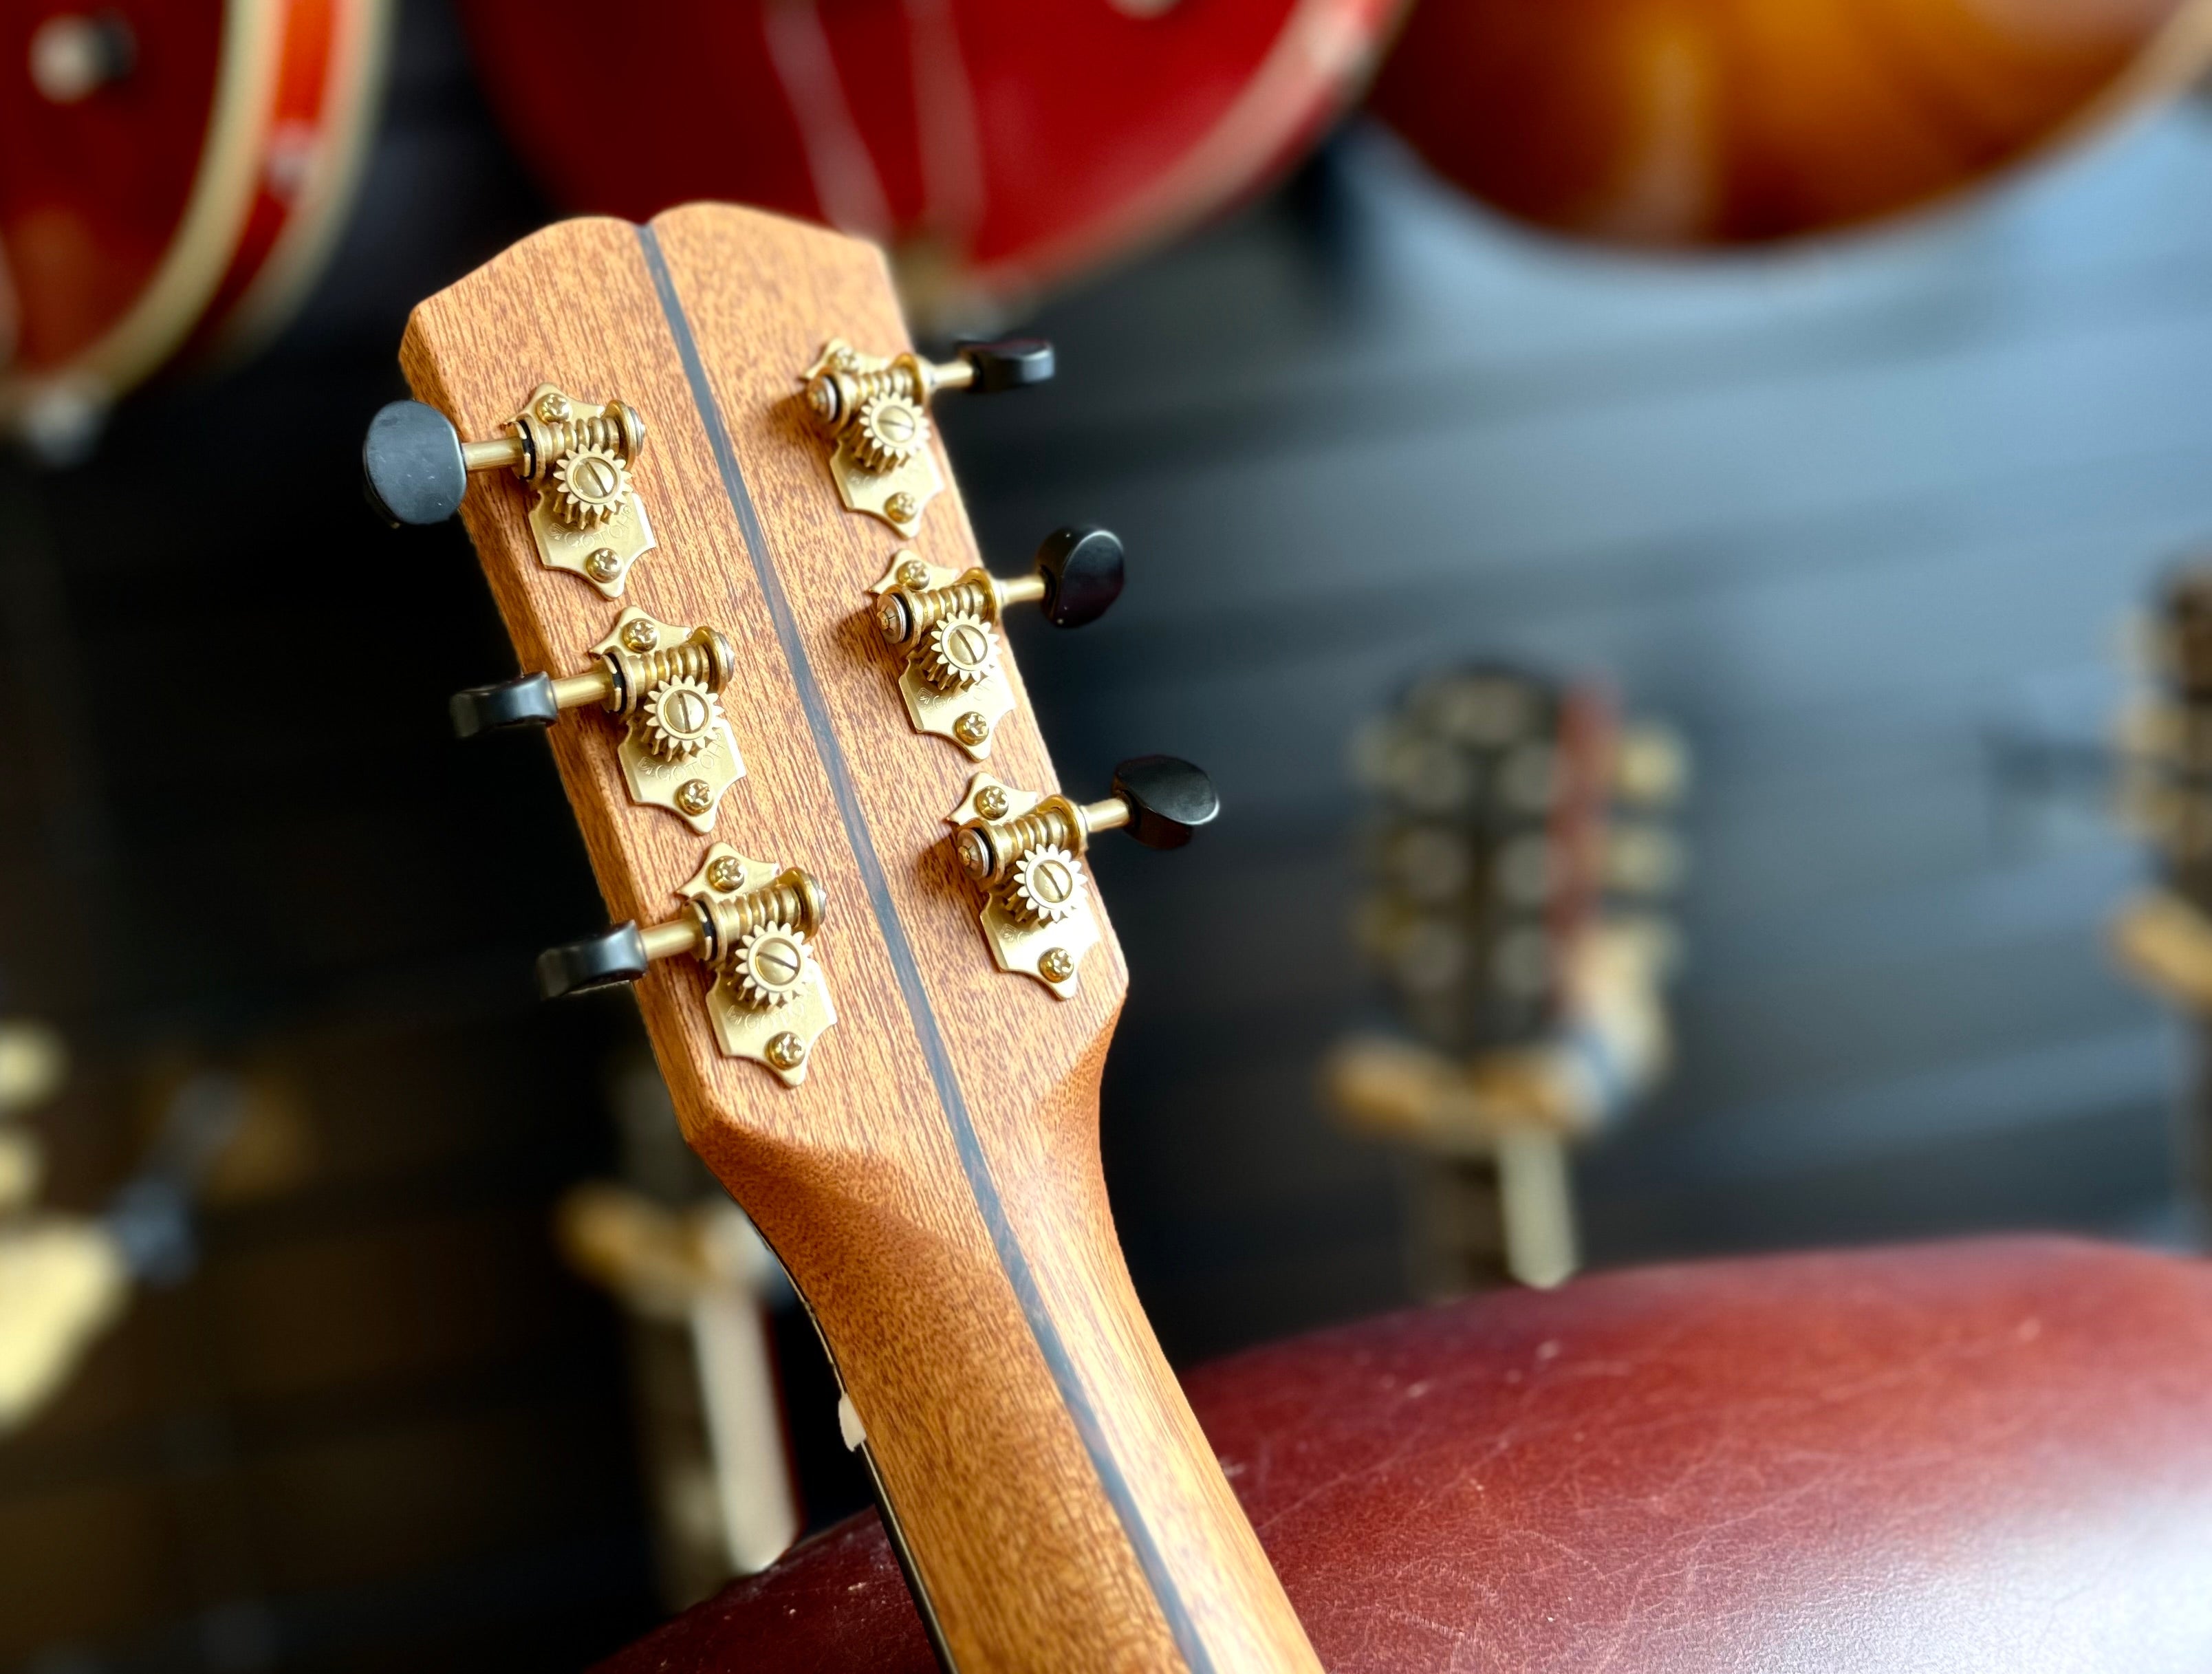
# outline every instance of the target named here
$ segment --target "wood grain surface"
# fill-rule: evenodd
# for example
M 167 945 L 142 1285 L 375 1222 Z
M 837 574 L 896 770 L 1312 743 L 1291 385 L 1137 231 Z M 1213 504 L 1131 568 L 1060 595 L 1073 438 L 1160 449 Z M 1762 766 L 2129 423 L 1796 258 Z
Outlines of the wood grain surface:
M 866 610 L 866 590 L 899 543 L 884 525 L 842 511 L 797 400 L 798 374 L 831 335 L 889 354 L 908 341 L 879 257 L 866 245 L 755 212 L 704 205 L 667 213 L 644 229 L 608 219 L 568 222 L 534 235 L 417 308 L 401 354 L 411 386 L 472 440 L 495 433 L 538 382 L 636 405 L 651 427 L 635 476 L 660 542 L 632 571 L 625 600 L 667 622 L 719 625 L 738 646 L 738 673 L 724 696 L 749 772 L 724 800 L 712 840 L 626 797 L 606 717 L 572 713 L 551 730 L 554 752 L 613 919 L 665 918 L 710 840 L 815 873 L 830 907 L 816 948 L 840 1014 L 798 1089 L 716 1051 L 691 961 L 656 965 L 636 992 L 687 1136 L 778 1251 L 823 1334 L 948 1654 L 960 1669 L 1316 1669 L 1318 1665 L 1154 1341 L 1124 1271 L 1097 1165 L 1097 1079 L 1127 977 L 1109 926 L 1072 1003 L 994 967 L 944 837 L 972 767 L 946 743 L 913 733 Z M 526 527 L 530 491 L 504 474 L 473 481 L 462 512 L 525 669 L 573 672 L 617 611 L 578 577 L 540 567 Z M 990 769 L 1012 784 L 1043 791 L 1058 785 L 1012 669 L 1018 704 L 998 731 Z M 915 545 L 927 560 L 960 570 L 978 561 L 957 488 L 931 506 Z

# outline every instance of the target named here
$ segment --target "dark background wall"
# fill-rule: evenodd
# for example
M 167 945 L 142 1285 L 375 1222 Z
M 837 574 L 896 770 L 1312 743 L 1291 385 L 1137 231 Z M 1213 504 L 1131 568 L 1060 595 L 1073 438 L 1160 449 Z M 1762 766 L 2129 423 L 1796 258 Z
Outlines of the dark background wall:
M 2212 130 L 2186 106 L 1976 209 L 1882 240 L 1711 268 L 1611 261 L 1526 240 L 1427 186 L 1375 135 L 1351 131 L 1290 186 L 1230 222 L 1048 306 L 1061 379 L 1018 403 L 947 405 L 946 429 L 986 545 L 1009 568 L 1056 522 L 1104 521 L 1130 543 L 1130 593 L 1097 630 L 1017 646 L 1065 778 L 1088 788 L 1123 754 L 1167 749 L 1210 766 L 1230 813 L 1181 856 L 1107 850 L 1097 863 L 1135 977 L 1107 1089 L 1107 1163 L 1131 1264 L 1178 1360 L 1402 1301 L 1397 1202 L 1387 1157 L 1332 1129 L 1312 1091 L 1319 1050 L 1370 1004 L 1346 942 L 1357 806 L 1343 763 L 1351 729 L 1424 665 L 1492 652 L 1612 676 L 1633 706 L 1674 719 L 1695 750 L 1680 1071 L 1656 1107 L 1584 1167 L 1591 1246 L 1601 1262 L 2027 1224 L 2177 1237 L 2167 1131 L 2179 1054 L 2156 1010 L 2111 973 L 2098 927 L 2139 867 L 2099 807 L 2094 746 L 2120 686 L 2114 632 L 2160 563 L 2212 525 Z M 0 1006 L 59 1022 L 81 1066 L 66 1101 L 44 1115 L 61 1202 L 90 1207 L 126 1172 L 164 1086 L 210 1064 L 284 1089 L 313 1137 L 298 1189 L 215 1215 L 198 1277 L 141 1301 L 58 1408 L 0 1450 L 0 1663 L 64 1669 L 577 1665 L 657 1616 L 611 1306 L 562 1273 L 545 1224 L 556 1191 L 612 1163 L 606 1084 L 638 1046 L 625 1003 L 541 1011 L 528 995 L 531 954 L 603 917 L 543 750 L 449 742 L 443 694 L 512 666 L 459 531 L 392 536 L 359 508 L 353 456 L 366 415 L 399 388 L 392 358 L 406 307 L 549 215 L 478 105 L 451 20 L 428 0 L 408 7 L 386 122 L 358 215 L 311 307 L 273 352 L 226 382 L 155 391 L 120 415 L 94 463 L 61 473 L 0 468 Z

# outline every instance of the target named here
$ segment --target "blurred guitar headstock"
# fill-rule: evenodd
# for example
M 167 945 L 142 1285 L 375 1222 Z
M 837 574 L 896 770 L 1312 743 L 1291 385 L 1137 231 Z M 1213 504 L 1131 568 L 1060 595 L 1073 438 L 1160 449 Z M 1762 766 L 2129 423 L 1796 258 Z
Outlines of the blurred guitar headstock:
M 1668 1044 L 1659 987 L 1672 959 L 1673 933 L 1664 910 L 1684 869 L 1680 846 L 1664 821 L 1687 775 L 1682 747 L 1668 731 L 1649 723 L 1624 726 L 1602 687 L 1551 680 L 1510 667 L 1482 664 L 1426 677 L 1360 737 L 1355 766 L 1374 802 L 1364 843 L 1368 876 L 1355 933 L 1405 1032 L 1352 1036 L 1333 1052 L 1327 1074 L 1331 1099 L 1352 1126 L 1446 1160 L 1415 1213 L 1426 1225 L 1415 1241 L 1425 1289 L 1454 1292 L 1489 1275 L 1544 1284 L 1563 1279 L 1577 1263 L 1562 1146 L 1613 1123 L 1663 1071 Z

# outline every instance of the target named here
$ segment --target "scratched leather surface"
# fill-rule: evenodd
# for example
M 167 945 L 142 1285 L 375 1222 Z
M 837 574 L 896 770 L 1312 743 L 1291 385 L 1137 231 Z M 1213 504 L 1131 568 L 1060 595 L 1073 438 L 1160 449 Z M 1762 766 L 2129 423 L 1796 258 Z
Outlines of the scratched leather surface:
M 1327 1665 L 1335 1674 L 1437 1671 L 1808 1674 L 2212 1671 L 2212 1265 L 2058 1240 L 2008 1240 L 1650 1269 L 1395 1315 L 1248 1353 L 1193 1373 L 1189 1394 Z M 798 1674 L 930 1674 L 936 1665 L 873 1514 L 835 1529 L 603 1665 L 612 1674 L 769 1669 Z

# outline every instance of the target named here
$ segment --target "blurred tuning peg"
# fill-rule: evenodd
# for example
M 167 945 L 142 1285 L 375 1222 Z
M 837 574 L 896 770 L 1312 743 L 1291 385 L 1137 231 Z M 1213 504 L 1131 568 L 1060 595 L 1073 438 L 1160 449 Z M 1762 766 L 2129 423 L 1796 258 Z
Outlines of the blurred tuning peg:
M 1146 847 L 1179 848 L 1219 814 L 1218 795 L 1207 774 L 1185 760 L 1149 755 L 1123 761 L 1116 768 L 1108 798 L 1087 804 L 1015 790 L 981 773 L 974 777 L 967 797 L 951 817 L 958 828 L 951 839 L 959 867 L 987 891 L 981 919 L 1000 967 L 1035 976 L 1063 998 L 1073 997 L 1081 959 L 1099 937 L 1081 858 L 1095 833 L 1122 828 Z
M 594 663 L 577 674 L 558 678 L 542 672 L 454 694 L 449 704 L 455 732 L 465 739 L 489 731 L 551 725 L 563 710 L 594 705 L 630 723 L 618 754 L 634 800 L 673 810 L 702 833 L 710 829 L 720 797 L 745 770 L 718 695 L 733 676 L 735 654 L 727 637 L 711 626 L 688 628 L 659 622 L 635 608 L 623 611 L 609 637 L 593 648 Z
M 1680 889 L 1688 869 L 1687 857 L 1680 842 L 1669 832 L 1652 825 L 1615 825 L 1605 834 L 1602 861 L 1605 883 L 1609 889 L 1627 895 L 1648 898 L 1672 894 Z
M 936 393 L 951 389 L 994 392 L 1030 386 L 1050 379 L 1055 368 L 1052 346 L 1039 339 L 1015 339 L 961 344 L 951 361 L 933 362 L 909 351 L 889 358 L 863 355 L 842 340 L 832 339 L 803 375 L 801 400 L 816 427 L 833 443 L 830 468 L 846 507 L 879 517 L 905 535 L 912 535 L 927 503 L 945 486 L 928 446 L 931 434 L 929 409 Z
M 1659 722 L 1640 721 L 1623 728 L 1617 741 L 1613 765 L 1614 792 L 1622 802 L 1640 808 L 1669 808 L 1681 802 L 1691 774 L 1687 747 L 1675 730 Z
M 1103 529 L 1073 525 L 1055 531 L 1041 544 L 1030 574 L 1003 579 L 978 567 L 962 573 L 928 564 L 910 550 L 900 551 L 876 586 L 875 623 L 887 644 L 905 654 L 900 684 L 915 730 L 951 739 L 976 761 L 988 758 L 994 729 L 1015 702 L 1001 666 L 1000 619 L 1009 606 L 1034 603 L 1054 626 L 1072 629 L 1095 621 L 1119 597 L 1124 582 L 1124 550 L 1118 538 Z
M 828 915 L 826 893 L 812 875 L 795 866 L 777 870 L 718 843 L 683 891 L 688 904 L 675 918 L 642 928 L 632 920 L 599 935 L 548 949 L 537 961 L 540 993 L 549 998 L 640 980 L 653 961 L 690 954 L 715 974 L 708 1007 L 724 1052 L 761 1061 L 790 1085 L 803 1080 L 812 1043 L 836 1020 L 825 983 L 810 948 Z

